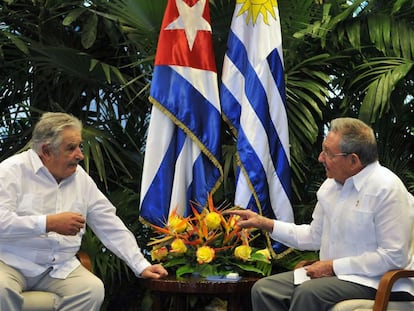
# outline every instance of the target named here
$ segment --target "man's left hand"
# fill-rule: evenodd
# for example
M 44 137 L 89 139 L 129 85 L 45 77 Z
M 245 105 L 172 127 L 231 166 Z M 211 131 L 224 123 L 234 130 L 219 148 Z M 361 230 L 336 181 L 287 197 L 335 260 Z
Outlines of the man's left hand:
M 304 267 L 307 272 L 307 275 L 313 279 L 314 278 L 319 278 L 323 277 L 334 276 L 335 274 L 333 270 L 333 261 L 331 260 L 328 260 L 324 261 L 317 261 L 310 265 Z

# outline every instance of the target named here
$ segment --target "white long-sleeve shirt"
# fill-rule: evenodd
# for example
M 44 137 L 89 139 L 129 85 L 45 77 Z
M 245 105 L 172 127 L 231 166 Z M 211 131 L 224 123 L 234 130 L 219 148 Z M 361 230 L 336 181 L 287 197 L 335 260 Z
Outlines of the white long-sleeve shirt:
M 77 236 L 67 236 L 51 232 L 46 233 L 46 215 L 69 211 L 81 213 L 85 217 L 86 222 L 105 246 L 127 263 L 137 276 L 150 264 L 143 256 L 134 236 L 116 215 L 116 209 L 98 188 L 89 175 L 79 166 L 74 174 L 58 183 L 42 163 L 38 155 L 32 149 L 13 156 L 0 163 L 0 260 L 19 270 L 27 277 L 39 275 L 52 266 L 50 276 L 58 278 L 65 278 L 80 264 L 75 256 L 81 244 L 83 230 Z
M 412 244 L 414 221 L 414 199 L 397 176 L 386 168 L 376 162 L 369 165 L 356 175 L 350 178 L 342 185 L 331 179 L 327 179 L 316 193 L 318 201 L 312 216 L 314 220 L 308 225 L 298 225 L 275 221 L 271 237 L 291 247 L 303 250 L 320 250 L 320 260 L 333 260 L 334 270 L 338 278 L 377 288 L 382 274 L 389 270 L 401 268 L 414 269 L 414 260 Z M 414 279 L 398 281 L 392 290 L 409 292 L 414 295 Z

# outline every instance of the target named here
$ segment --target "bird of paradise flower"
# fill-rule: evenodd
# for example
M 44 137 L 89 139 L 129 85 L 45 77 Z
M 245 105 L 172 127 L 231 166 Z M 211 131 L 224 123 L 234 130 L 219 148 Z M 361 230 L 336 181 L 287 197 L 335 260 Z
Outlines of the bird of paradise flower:
M 254 229 L 243 229 L 236 225 L 238 216 L 232 214 L 223 216 L 222 211 L 228 209 L 228 204 L 215 208 L 211 193 L 208 197 L 208 208 L 203 208 L 195 204 L 191 205 L 193 216 L 184 217 L 178 214 L 176 209 L 172 211 L 167 222 L 164 227 L 151 225 L 157 236 L 151 239 L 147 246 L 152 246 L 151 257 L 153 261 L 162 262 L 165 267 L 174 270 L 178 278 L 186 274 L 197 273 L 204 277 L 215 275 L 224 275 L 235 272 L 242 274 L 248 272 L 263 275 L 269 275 L 271 271 L 271 263 L 270 252 L 266 247 L 259 249 L 252 246 L 253 242 L 261 236 L 261 231 Z

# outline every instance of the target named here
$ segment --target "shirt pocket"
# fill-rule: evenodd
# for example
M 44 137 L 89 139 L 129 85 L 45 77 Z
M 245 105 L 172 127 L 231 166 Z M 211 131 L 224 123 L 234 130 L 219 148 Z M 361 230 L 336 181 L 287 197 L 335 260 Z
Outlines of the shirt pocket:
M 365 211 L 352 209 L 346 212 L 344 221 L 346 225 L 344 232 L 344 237 L 346 242 L 354 244 L 373 244 L 376 240 L 374 218 L 374 213 L 369 211 Z
M 82 214 L 86 219 L 87 213 L 87 208 L 86 204 L 85 204 L 81 202 L 76 201 L 72 203 L 70 207 L 70 211 Z
M 42 197 L 38 195 L 30 194 L 24 194 L 21 201 L 17 207 L 16 212 L 19 216 L 38 215 L 43 215 L 44 213 L 44 208 L 43 204 L 44 204 Z
M 80 202 L 73 202 L 70 208 L 70 211 L 73 212 L 82 214 L 82 215 L 85 219 L 86 222 L 87 212 L 87 205 Z M 86 224 L 85 222 L 85 226 L 82 228 L 78 234 L 78 236 L 82 237 L 85 233 L 86 229 Z

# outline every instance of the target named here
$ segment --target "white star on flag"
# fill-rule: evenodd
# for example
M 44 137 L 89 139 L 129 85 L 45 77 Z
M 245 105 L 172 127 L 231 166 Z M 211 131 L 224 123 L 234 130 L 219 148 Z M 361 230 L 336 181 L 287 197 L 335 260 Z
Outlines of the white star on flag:
M 211 27 L 208 21 L 205 20 L 202 15 L 206 4 L 206 0 L 201 0 L 191 7 L 186 3 L 182 0 L 176 0 L 176 5 L 179 12 L 179 17 L 167 26 L 165 29 L 170 30 L 175 30 L 184 29 L 190 50 L 192 50 L 197 33 L 199 30 L 211 32 Z

